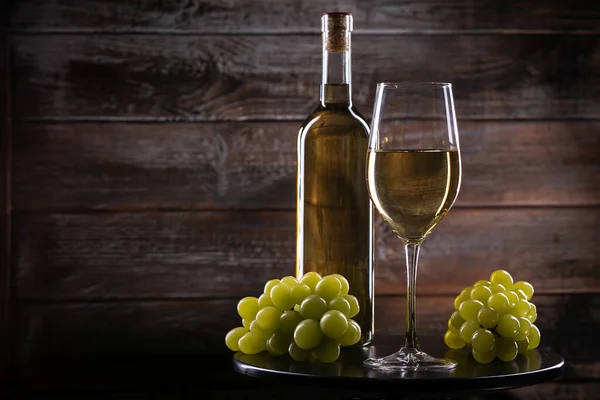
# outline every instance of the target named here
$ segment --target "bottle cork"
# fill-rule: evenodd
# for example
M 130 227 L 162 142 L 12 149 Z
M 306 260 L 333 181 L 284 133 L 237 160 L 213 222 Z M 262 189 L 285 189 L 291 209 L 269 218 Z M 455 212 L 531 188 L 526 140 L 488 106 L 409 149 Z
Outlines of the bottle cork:
M 349 51 L 350 47 L 350 33 L 353 27 L 353 21 L 352 14 L 347 12 L 331 12 L 322 14 L 322 31 L 324 34 L 324 42 L 326 51 L 336 53 Z

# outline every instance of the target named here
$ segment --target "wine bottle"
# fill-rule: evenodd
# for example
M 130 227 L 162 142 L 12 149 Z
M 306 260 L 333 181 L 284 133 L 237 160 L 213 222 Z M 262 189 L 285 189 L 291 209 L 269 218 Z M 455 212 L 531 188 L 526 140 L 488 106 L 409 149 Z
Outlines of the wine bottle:
M 373 209 L 368 193 L 365 173 L 369 131 L 368 124 L 352 104 L 351 89 L 351 50 L 350 40 L 353 20 L 351 13 L 324 13 L 322 17 L 323 60 L 323 71 L 319 104 L 303 123 L 298 133 L 297 216 L 297 276 L 313 271 L 323 275 L 338 273 L 346 277 L 350 284 L 350 293 L 358 298 L 361 312 L 354 318 L 362 329 L 361 345 L 368 344 L 373 338 Z

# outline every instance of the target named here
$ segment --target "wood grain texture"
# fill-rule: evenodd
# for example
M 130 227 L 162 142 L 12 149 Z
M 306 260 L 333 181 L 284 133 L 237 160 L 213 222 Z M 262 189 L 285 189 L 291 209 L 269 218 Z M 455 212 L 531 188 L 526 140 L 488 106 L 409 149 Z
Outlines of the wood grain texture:
M 20 307 L 18 328 L 17 363 L 22 373 L 38 369 L 37 362 L 68 359 L 117 359 L 139 355 L 147 358 L 154 357 L 157 361 L 162 357 L 182 355 L 193 356 L 226 355 L 231 353 L 224 347 L 223 338 L 228 330 L 241 324 L 235 308 L 236 300 L 208 300 L 181 302 L 142 302 L 82 304 L 32 305 Z M 538 319 L 535 324 L 542 330 L 542 348 L 550 348 L 565 356 L 567 366 L 564 377 L 568 379 L 582 379 L 598 377 L 587 373 L 598 369 L 599 348 L 595 344 L 597 331 L 600 327 L 600 295 L 535 295 L 534 300 L 538 308 Z M 438 337 L 441 343 L 452 308 L 453 296 L 436 296 L 432 297 L 420 297 L 417 303 L 418 317 L 418 329 L 421 335 Z M 376 335 L 383 336 L 403 332 L 404 298 L 394 297 L 376 298 Z
M 299 123 L 281 122 L 277 123 L 208 123 L 204 124 L 100 123 L 49 124 L 23 123 L 15 126 L 13 181 L 13 208 L 20 211 L 117 210 L 141 210 L 271 209 L 296 210 L 296 135 Z M 600 121 L 585 122 L 465 122 L 460 124 L 463 170 L 463 184 L 455 207 L 469 206 L 600 205 L 600 153 L 589 150 L 600 147 Z
M 195 298 L 260 294 L 265 280 L 295 274 L 295 212 L 204 212 L 164 213 L 16 214 L 13 219 L 13 262 L 16 296 L 23 300 L 51 300 Z M 539 291 L 596 292 L 600 286 L 598 271 L 600 256 L 600 208 L 552 209 L 453 209 L 423 246 L 419 272 L 419 293 L 456 294 L 465 286 L 488 275 L 495 269 L 504 268 L 515 273 L 517 280 L 530 280 Z M 404 258 L 399 239 L 382 223 L 377 232 L 376 277 L 378 294 L 396 294 L 404 291 Z
M 14 206 L 20 210 L 84 209 L 246 209 L 271 208 L 296 209 L 296 137 L 300 123 L 278 123 L 186 124 L 178 123 L 156 124 L 119 124 L 68 124 L 54 125 L 22 124 L 17 127 L 14 190 Z
M 317 36 L 252 36 L 76 35 L 46 35 L 16 35 L 14 42 L 15 115 L 20 120 L 176 120 L 196 121 L 249 120 L 302 120 L 315 105 L 318 98 L 321 70 L 321 39 Z M 415 35 L 401 37 L 389 36 L 356 37 L 353 43 L 354 98 L 359 108 L 367 114 L 372 110 L 375 86 L 378 81 L 402 80 L 454 82 L 458 119 L 600 119 L 600 104 L 597 100 L 600 88 L 600 36 L 431 36 Z
M 9 225 L 10 221 L 9 210 L 9 172 L 11 140 L 10 82 L 9 71 L 9 40 L 8 33 L 5 27 L 6 15 L 0 15 L 0 396 L 9 372 L 10 350 L 9 340 L 10 324 L 10 280 L 9 245 L 10 230 Z M 0 0 L 0 10 L 6 10 L 6 1 Z
M 292 8 L 288 3 L 275 0 L 248 1 L 244 0 L 181 0 L 166 2 L 151 0 L 124 2 L 116 0 L 94 0 L 73 2 L 68 0 L 13 0 L 11 19 L 12 28 L 21 31 L 55 31 L 66 32 L 89 31 L 116 32 L 183 32 L 220 33 L 293 33 L 318 32 L 320 12 L 329 10 L 348 11 L 354 14 L 356 33 L 383 32 L 425 32 L 430 33 L 453 31 L 467 32 L 496 31 L 503 33 L 526 32 L 579 32 L 590 33 L 599 31 L 597 21 L 600 16 L 600 10 L 591 3 L 579 1 L 573 2 L 550 2 L 542 0 L 504 1 L 489 0 L 474 2 L 436 0 L 424 2 L 414 0 L 380 1 L 337 0 L 328 2 L 326 7 L 318 0 L 297 0 Z

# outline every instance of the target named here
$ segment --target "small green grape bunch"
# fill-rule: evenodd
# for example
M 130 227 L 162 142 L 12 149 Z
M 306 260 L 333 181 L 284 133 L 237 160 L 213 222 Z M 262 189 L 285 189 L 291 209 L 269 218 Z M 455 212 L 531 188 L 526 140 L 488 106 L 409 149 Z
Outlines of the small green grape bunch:
M 488 364 L 496 358 L 504 361 L 512 361 L 519 354 L 524 354 L 527 350 L 537 348 L 540 343 L 540 331 L 534 324 L 537 318 L 537 307 L 531 302 L 534 292 L 534 288 L 530 283 L 523 281 L 514 282 L 512 277 L 506 270 L 496 270 L 491 275 L 489 281 L 481 280 L 463 289 L 454 302 L 454 311 L 448 322 L 448 329 L 443 337 L 446 345 L 452 349 L 459 349 L 465 346 L 470 345 L 474 359 L 480 363 Z
M 296 361 L 304 361 L 317 359 L 323 362 L 334 362 L 340 355 L 340 346 L 351 346 L 359 341 L 362 333 L 359 325 L 352 319 L 360 311 L 358 299 L 349 293 L 349 284 L 346 278 L 339 274 L 326 275 L 322 277 L 316 272 L 308 272 L 298 280 L 291 276 L 270 280 L 265 284 L 264 291 L 259 297 L 245 297 L 239 301 L 237 308 L 238 313 L 242 319 L 242 326 L 233 329 L 226 334 L 225 343 L 230 350 L 247 354 L 257 354 L 265 350 L 275 357 L 287 354 Z

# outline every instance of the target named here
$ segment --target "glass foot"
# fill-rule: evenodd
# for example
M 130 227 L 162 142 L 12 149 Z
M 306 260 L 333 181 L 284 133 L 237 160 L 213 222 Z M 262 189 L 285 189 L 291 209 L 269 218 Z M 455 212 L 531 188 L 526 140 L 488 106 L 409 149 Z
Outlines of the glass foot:
M 403 348 L 397 352 L 382 358 L 370 358 L 363 361 L 366 367 L 382 370 L 391 371 L 402 371 L 451 370 L 458 366 L 456 362 L 450 359 L 438 358 L 433 357 L 417 349 Z

